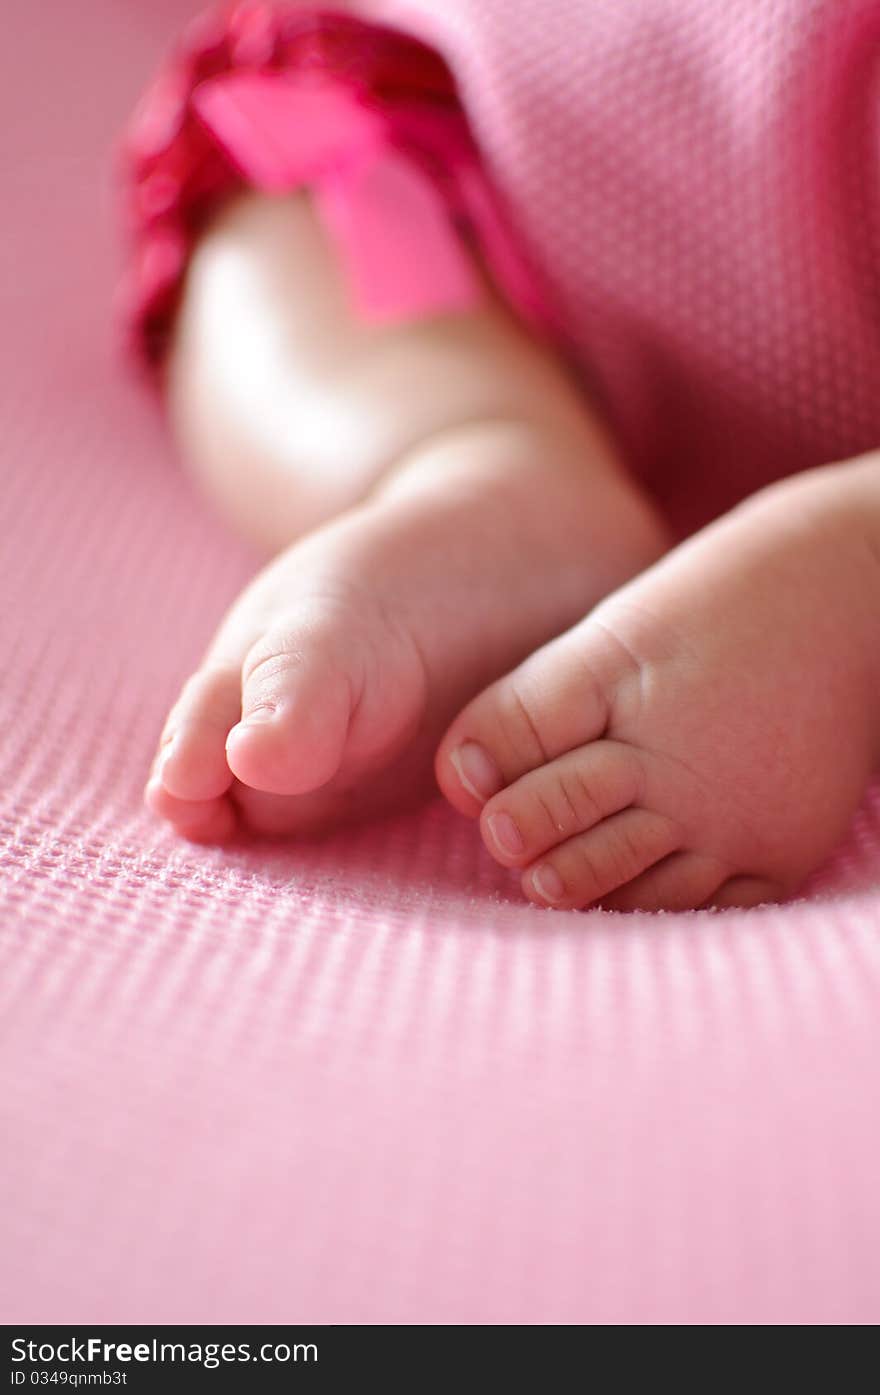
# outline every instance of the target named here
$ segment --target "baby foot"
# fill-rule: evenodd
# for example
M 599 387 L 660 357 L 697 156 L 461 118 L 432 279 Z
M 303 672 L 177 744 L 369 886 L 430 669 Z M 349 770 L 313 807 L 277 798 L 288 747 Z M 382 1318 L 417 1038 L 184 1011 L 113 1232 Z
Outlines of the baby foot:
M 556 469 L 547 457 L 556 447 L 518 423 L 470 427 L 435 444 L 375 498 L 293 545 L 266 568 L 231 608 L 203 664 L 187 684 L 170 714 L 146 793 L 147 804 L 191 840 L 221 841 L 239 824 L 271 834 L 307 831 L 396 804 L 430 784 L 431 753 L 451 714 L 488 681 L 576 617 L 585 591 L 596 599 L 663 549 L 657 527 L 645 508 L 634 504 L 630 485 L 595 482 L 581 462 Z M 607 507 L 633 515 L 609 550 L 602 500 L 608 494 Z M 534 509 L 539 474 L 543 509 Z
M 480 817 L 483 840 L 496 861 L 522 871 L 523 891 L 542 907 L 682 910 L 707 905 L 750 905 L 786 897 L 842 838 L 877 760 L 878 563 L 861 515 L 843 486 L 845 466 L 834 466 L 769 489 L 678 548 L 474 700 L 457 718 L 438 749 L 437 772 L 442 789 L 457 810 Z
M 391 624 L 374 597 L 341 575 L 335 582 L 306 574 L 297 547 L 275 560 L 232 608 L 203 666 L 188 680 L 168 719 L 145 796 L 148 806 L 193 841 L 224 842 L 240 824 L 268 834 L 320 826 L 322 814 L 340 805 L 325 794 L 354 782 L 362 769 L 392 761 L 424 708 L 425 677 L 419 652 L 404 630 Z

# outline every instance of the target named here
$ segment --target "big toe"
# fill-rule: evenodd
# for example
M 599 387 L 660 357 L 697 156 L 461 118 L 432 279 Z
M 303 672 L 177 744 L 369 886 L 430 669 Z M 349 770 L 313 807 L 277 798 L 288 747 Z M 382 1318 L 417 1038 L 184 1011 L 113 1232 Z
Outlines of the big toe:
M 335 639 L 315 627 L 272 629 L 254 645 L 244 662 L 240 721 L 230 729 L 226 742 L 226 760 L 231 771 L 243 785 L 268 793 L 288 796 L 309 793 L 328 783 L 338 771 L 344 755 L 349 727 L 359 699 L 358 684 Z

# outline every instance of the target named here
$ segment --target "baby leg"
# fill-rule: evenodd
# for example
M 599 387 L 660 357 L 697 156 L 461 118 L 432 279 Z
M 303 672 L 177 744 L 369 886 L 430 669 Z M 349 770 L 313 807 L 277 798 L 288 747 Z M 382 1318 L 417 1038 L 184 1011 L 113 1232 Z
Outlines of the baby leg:
M 251 194 L 230 206 L 208 234 L 191 265 L 168 371 L 168 404 L 185 456 L 211 499 L 241 530 L 277 556 L 235 603 L 169 717 L 147 796 L 151 807 L 192 838 L 223 838 L 239 820 L 262 831 L 289 832 L 367 813 L 429 783 L 430 745 L 461 702 L 663 552 L 668 540 L 655 512 L 621 468 L 612 446 L 554 353 L 533 341 L 487 285 L 473 310 L 401 326 L 366 325 L 350 314 L 337 265 L 305 195 L 273 199 Z
M 474 312 L 393 325 L 369 323 L 351 312 L 342 268 L 306 193 L 274 198 L 250 192 L 232 201 L 210 225 L 191 258 L 166 372 L 166 402 L 184 462 L 233 528 L 271 553 L 361 501 L 414 447 L 463 423 L 517 415 L 567 417 L 581 434 L 587 454 L 612 456 L 556 360 L 533 342 L 486 283 Z

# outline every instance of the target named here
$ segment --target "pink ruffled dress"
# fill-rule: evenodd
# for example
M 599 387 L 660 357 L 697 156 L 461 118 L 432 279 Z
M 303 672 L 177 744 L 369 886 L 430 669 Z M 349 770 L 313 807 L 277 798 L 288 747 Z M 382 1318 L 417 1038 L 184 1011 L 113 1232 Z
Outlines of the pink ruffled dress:
M 355 311 L 370 321 L 397 321 L 466 309 L 477 301 L 478 287 L 462 238 L 475 243 L 506 297 L 536 326 L 548 319 L 533 275 L 510 232 L 496 194 L 485 176 L 448 68 L 434 51 L 403 33 L 339 13 L 247 3 L 197 21 L 143 100 L 125 140 L 124 153 L 133 253 L 125 299 L 134 348 L 153 366 L 161 365 L 188 258 L 200 233 L 224 199 L 246 187 L 278 195 L 306 185 L 342 261 Z
M 144 101 L 127 139 L 125 163 L 132 237 L 129 320 L 142 356 L 159 364 L 190 249 L 221 200 L 246 184 L 274 192 L 308 183 L 346 266 L 355 302 L 365 314 L 391 317 L 459 308 L 473 295 L 459 233 L 473 240 L 502 291 L 537 332 L 549 329 L 572 357 L 593 404 L 604 413 L 630 464 L 684 532 L 771 479 L 880 445 L 880 186 L 877 156 L 880 79 L 880 0 L 559 0 L 342 0 L 340 13 L 324 14 L 305 4 L 242 3 L 210 16 L 190 31 Z

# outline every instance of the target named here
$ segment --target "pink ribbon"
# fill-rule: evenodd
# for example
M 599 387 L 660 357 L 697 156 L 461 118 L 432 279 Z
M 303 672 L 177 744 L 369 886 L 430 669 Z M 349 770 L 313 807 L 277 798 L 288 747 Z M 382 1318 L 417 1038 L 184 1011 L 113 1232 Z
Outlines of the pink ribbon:
M 389 121 L 344 85 L 319 74 L 244 74 L 228 75 L 200 83 L 191 100 L 198 117 L 243 176 L 256 187 L 279 194 L 306 185 L 311 188 L 321 220 L 341 255 L 355 312 L 369 321 L 394 322 L 466 310 L 479 300 L 479 284 L 444 197 L 428 174 L 393 141 Z M 495 227 L 491 240 L 502 245 L 507 241 Z M 481 223 L 492 211 L 480 209 Z

